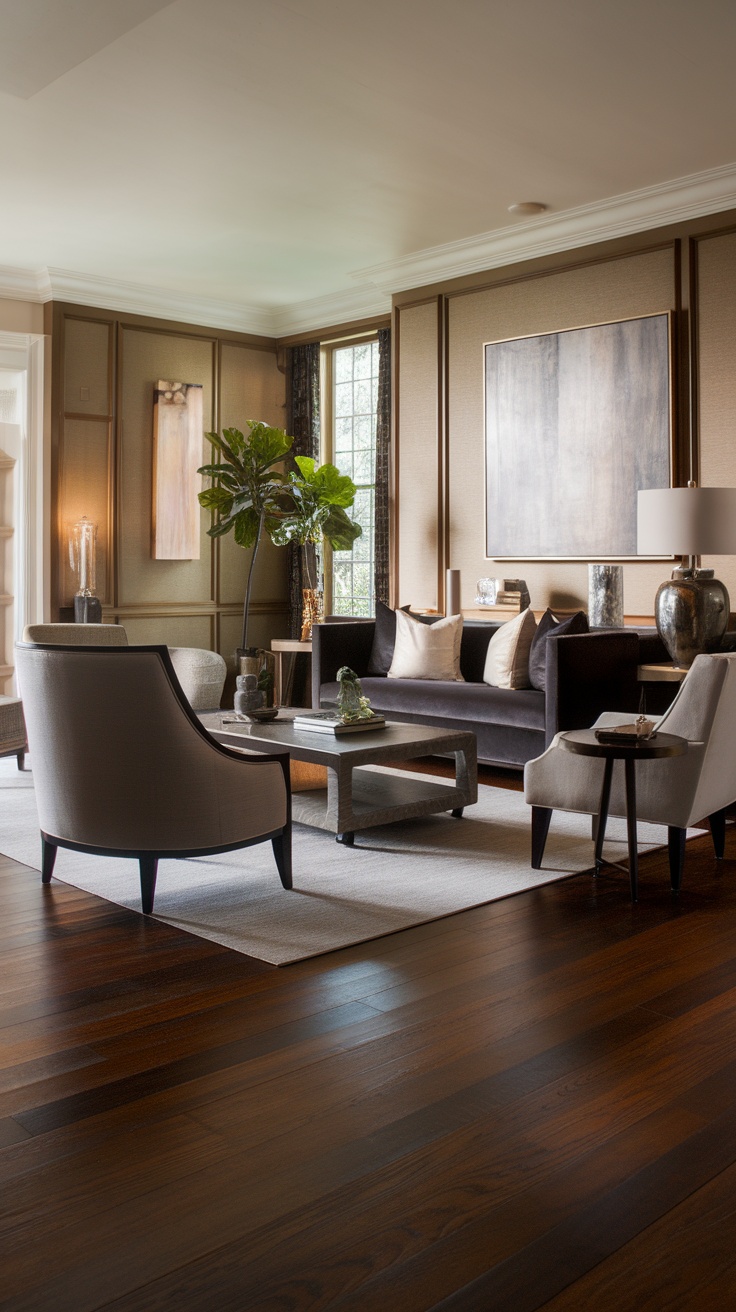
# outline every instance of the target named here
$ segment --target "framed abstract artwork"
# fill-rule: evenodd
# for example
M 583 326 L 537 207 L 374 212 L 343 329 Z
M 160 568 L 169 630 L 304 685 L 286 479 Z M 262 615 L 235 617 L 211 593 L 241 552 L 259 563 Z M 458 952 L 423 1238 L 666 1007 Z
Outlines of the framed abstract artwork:
M 623 559 L 636 556 L 637 491 L 671 486 L 673 474 L 673 440 L 670 314 L 657 315 L 485 344 L 486 557 L 493 559 Z

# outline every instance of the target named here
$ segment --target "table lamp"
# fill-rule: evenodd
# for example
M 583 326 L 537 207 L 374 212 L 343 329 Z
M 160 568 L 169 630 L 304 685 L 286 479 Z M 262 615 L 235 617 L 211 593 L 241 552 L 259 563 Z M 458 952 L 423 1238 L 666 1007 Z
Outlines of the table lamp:
M 84 514 L 80 520 L 70 526 L 68 538 L 70 568 L 77 575 L 78 584 L 74 600 L 74 619 L 76 623 L 100 623 L 102 615 L 101 603 L 96 594 L 96 560 L 97 526 Z
M 714 577 L 714 570 L 698 568 L 700 555 L 736 555 L 736 488 L 700 487 L 691 482 L 686 488 L 652 489 L 638 492 L 637 547 L 639 555 L 679 555 L 685 559 L 673 571 L 671 579 L 660 586 L 655 601 L 656 628 L 677 668 L 689 668 L 698 653 L 718 650 L 728 624 L 730 604 L 727 588 Z

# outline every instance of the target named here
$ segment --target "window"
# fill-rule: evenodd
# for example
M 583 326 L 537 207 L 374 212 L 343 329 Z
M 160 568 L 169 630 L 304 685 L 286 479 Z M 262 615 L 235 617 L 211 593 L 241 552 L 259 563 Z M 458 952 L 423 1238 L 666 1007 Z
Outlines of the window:
M 374 556 L 376 421 L 378 394 L 378 340 L 364 340 L 356 343 L 333 346 L 326 351 L 325 387 L 326 459 L 331 459 L 341 472 L 350 476 L 358 488 L 353 508 L 347 512 L 361 525 L 363 531 L 350 552 L 335 552 L 327 562 L 327 604 L 335 614 L 368 617 L 375 613 L 374 590 Z

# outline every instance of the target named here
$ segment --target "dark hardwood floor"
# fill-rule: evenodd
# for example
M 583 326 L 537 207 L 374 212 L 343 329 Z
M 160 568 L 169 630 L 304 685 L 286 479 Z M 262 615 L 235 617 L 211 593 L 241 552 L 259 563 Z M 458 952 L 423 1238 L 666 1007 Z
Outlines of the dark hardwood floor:
M 300 965 L 277 970 L 123 909 L 1 859 L 0 1308 L 46 1312 L 291 1309 L 573 1311 L 736 1308 L 736 830 L 728 828 L 726 861 L 717 866 L 707 836 L 688 843 L 683 895 L 672 901 L 662 853 L 641 858 L 641 902 L 631 908 L 626 876 L 578 877 Z

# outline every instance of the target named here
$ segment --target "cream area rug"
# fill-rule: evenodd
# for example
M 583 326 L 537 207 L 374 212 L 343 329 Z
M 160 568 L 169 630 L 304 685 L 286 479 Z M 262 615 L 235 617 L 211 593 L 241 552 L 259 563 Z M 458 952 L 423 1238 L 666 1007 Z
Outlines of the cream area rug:
M 283 965 L 378 937 L 573 875 L 590 867 L 593 859 L 590 817 L 555 812 L 546 848 L 543 871 L 530 868 L 530 810 L 520 793 L 480 785 L 478 802 L 458 821 L 447 813 L 359 832 L 353 848 L 342 846 L 327 832 L 296 824 L 293 831 L 293 891 L 281 888 L 270 842 L 218 856 L 159 862 L 154 915 L 182 929 L 273 964 Z M 32 772 L 19 773 L 14 757 L 0 760 L 0 853 L 36 870 L 40 869 L 40 841 Z M 53 877 L 140 913 L 138 865 L 134 859 L 98 857 L 59 848 Z M 615 861 L 626 853 L 624 821 L 612 819 L 604 855 Z M 640 850 L 666 842 L 666 829 L 639 824 Z

